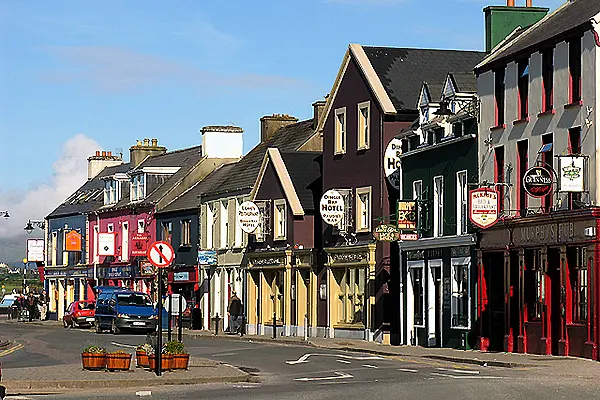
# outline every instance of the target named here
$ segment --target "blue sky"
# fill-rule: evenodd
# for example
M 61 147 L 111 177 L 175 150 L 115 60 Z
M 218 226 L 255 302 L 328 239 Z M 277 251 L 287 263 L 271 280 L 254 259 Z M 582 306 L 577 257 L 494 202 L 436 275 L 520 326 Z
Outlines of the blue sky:
M 2 143 L 0 201 L 0 210 L 14 210 L 11 224 L 0 220 L 0 240 L 8 235 L 5 228 L 26 218 L 41 219 L 85 180 L 85 159 L 95 150 L 123 151 L 126 155 L 136 139 L 156 138 L 171 150 L 200 144 L 199 128 L 206 125 L 234 124 L 244 128 L 244 153 L 258 142 L 259 117 L 274 113 L 285 113 L 303 119 L 312 117 L 311 103 L 328 94 L 348 43 L 386 46 L 481 50 L 483 46 L 483 6 L 504 4 L 503 0 L 417 0 L 189 1 L 180 0 L 66 1 L 57 2 L 7 1 L 0 4 L 0 139 Z M 534 5 L 556 8 L 562 0 L 537 0 Z

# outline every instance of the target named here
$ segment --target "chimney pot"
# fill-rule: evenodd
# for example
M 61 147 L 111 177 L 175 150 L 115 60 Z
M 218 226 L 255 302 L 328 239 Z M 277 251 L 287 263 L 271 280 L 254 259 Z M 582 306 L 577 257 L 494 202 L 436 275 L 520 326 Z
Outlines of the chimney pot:
M 514 7 L 515 5 L 515 0 L 507 0 L 507 6 L 510 7 Z
M 110 151 L 108 151 L 107 154 L 108 156 L 112 156 L 112 152 Z
M 152 147 L 157 147 L 158 143 L 158 139 L 154 138 L 152 140 Z
M 526 3 L 526 7 L 530 7 L 531 9 L 532 5 L 532 0 L 527 0 Z
M 103 150 L 101 154 L 104 158 L 106 156 L 106 152 L 104 151 Z
M 96 156 L 100 156 L 101 152 L 100 154 L 100 151 L 96 151 L 95 154 Z
M 145 146 L 149 146 L 150 142 L 148 138 L 144 138 L 143 141 L 143 145 Z

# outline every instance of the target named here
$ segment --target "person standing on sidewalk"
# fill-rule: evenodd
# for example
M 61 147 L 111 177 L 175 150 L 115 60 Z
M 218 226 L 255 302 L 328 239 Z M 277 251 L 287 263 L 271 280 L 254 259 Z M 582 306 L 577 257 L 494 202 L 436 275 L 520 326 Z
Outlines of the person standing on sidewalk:
M 44 321 L 47 319 L 47 315 L 49 300 L 47 294 L 45 290 L 43 290 L 40 295 L 39 302 L 40 320 Z
M 229 334 L 236 334 L 240 326 L 240 317 L 242 314 L 242 304 L 241 300 L 237 296 L 236 291 L 232 291 L 232 296 L 230 300 L 228 308 L 229 322 Z

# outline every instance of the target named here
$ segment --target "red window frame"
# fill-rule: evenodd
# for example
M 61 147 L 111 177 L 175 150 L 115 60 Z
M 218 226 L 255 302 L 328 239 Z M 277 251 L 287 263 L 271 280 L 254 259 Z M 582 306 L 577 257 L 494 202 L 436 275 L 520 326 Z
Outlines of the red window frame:
M 568 40 L 568 52 L 569 74 L 569 101 L 571 105 L 581 101 L 582 97 L 582 76 L 581 71 L 582 67 L 581 56 L 581 37 L 578 37 Z
M 542 112 L 549 112 L 553 110 L 554 106 L 553 90 L 554 82 L 554 48 L 552 48 L 542 51 Z

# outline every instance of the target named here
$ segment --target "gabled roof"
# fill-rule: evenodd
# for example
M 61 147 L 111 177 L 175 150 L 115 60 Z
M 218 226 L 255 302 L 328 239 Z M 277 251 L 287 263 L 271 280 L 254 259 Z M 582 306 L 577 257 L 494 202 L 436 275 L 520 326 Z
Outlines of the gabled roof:
M 346 53 L 327 102 L 323 118 L 319 122 L 317 130 L 321 132 L 332 106 L 343 77 L 351 58 L 355 60 L 367 83 L 377 100 L 379 105 L 384 114 L 393 114 L 416 111 L 415 105 L 420 93 L 422 83 L 426 82 L 430 85 L 442 85 L 449 71 L 468 71 L 473 69 L 475 65 L 483 59 L 486 53 L 473 51 L 423 49 L 363 46 L 356 44 L 351 44 Z
M 475 75 L 472 70 L 461 72 L 451 72 L 449 75 L 450 79 L 452 79 L 458 93 L 477 93 L 477 80 Z
M 65 201 L 49 214 L 46 218 L 50 219 L 68 215 L 89 213 L 98 209 L 103 205 L 104 199 L 103 193 L 104 187 L 104 182 L 101 178 L 113 175 L 117 173 L 123 173 L 129 171 L 129 162 L 121 165 L 106 167 L 100 173 L 90 180 L 85 183 L 70 196 Z
M 308 211 L 315 211 L 317 206 L 314 202 L 314 198 L 313 187 L 321 177 L 321 163 L 322 153 L 318 152 L 282 152 L 281 155 L 285 164 L 294 186 L 296 193 L 305 212 Z M 322 189 L 320 186 L 317 186 L 318 191 Z
M 491 68 L 490 64 L 504 60 L 513 58 L 519 54 L 528 52 L 531 49 L 547 41 L 553 41 L 561 35 L 570 31 L 575 28 L 582 27 L 589 29 L 594 27 L 592 20 L 600 22 L 597 17 L 600 12 L 600 1 L 596 0 L 575 0 L 573 1 L 568 1 L 535 24 L 523 30 L 515 37 L 510 40 L 506 41 L 503 45 L 497 46 L 495 50 L 478 65 L 475 68 L 476 71 L 485 70 Z

